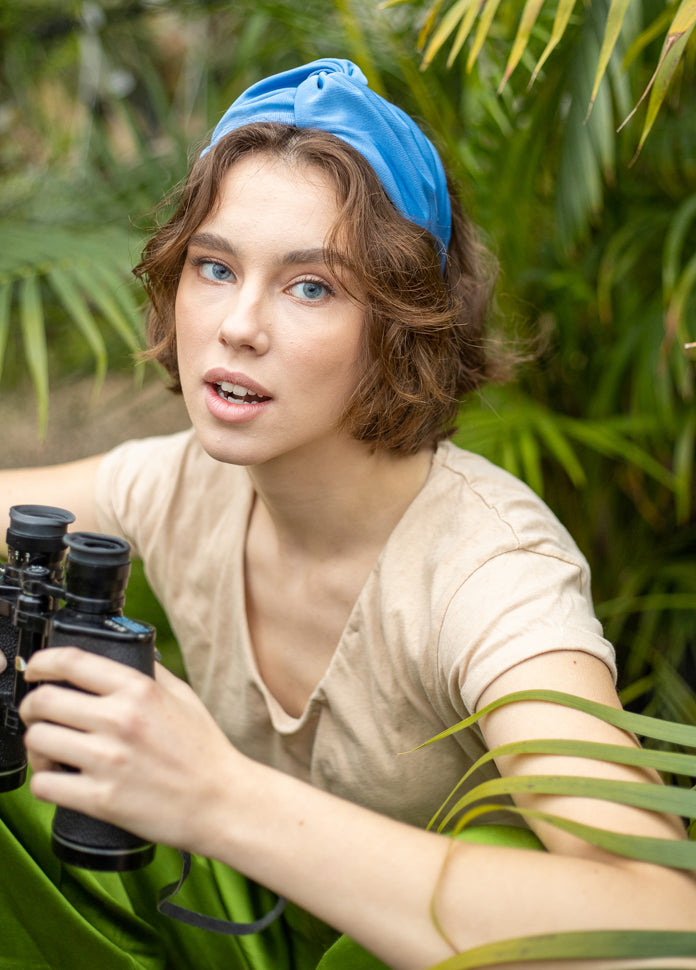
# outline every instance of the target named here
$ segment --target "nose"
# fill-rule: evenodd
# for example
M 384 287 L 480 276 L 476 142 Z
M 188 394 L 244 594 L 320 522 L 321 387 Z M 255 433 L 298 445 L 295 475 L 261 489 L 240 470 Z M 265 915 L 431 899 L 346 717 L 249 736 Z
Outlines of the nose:
M 252 292 L 244 292 L 243 288 L 235 294 L 235 299 L 226 307 L 218 329 L 218 339 L 221 344 L 235 350 L 245 350 L 264 355 L 269 347 L 269 332 L 267 308 L 262 297 Z

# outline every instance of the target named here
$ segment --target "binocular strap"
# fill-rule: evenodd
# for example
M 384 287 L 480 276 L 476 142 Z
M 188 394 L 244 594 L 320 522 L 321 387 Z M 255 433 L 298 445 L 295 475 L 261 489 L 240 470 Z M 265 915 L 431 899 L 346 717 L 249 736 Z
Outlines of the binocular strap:
M 191 854 L 182 850 L 178 850 L 182 860 L 182 870 L 178 882 L 169 884 L 159 891 L 157 909 L 161 914 L 192 926 L 216 933 L 239 936 L 258 933 L 270 925 L 284 910 L 287 900 L 280 896 L 275 906 L 266 915 L 252 922 L 241 923 L 215 918 L 186 909 L 170 901 L 181 888 L 191 870 Z

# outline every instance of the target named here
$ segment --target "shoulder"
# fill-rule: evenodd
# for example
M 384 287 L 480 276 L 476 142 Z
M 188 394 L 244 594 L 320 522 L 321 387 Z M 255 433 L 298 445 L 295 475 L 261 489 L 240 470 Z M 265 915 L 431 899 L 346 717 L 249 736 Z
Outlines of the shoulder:
M 192 430 L 170 435 L 131 440 L 116 447 L 103 458 L 97 473 L 97 501 L 100 526 L 103 530 L 124 536 L 142 553 L 154 536 L 174 533 L 203 534 L 217 523 L 221 512 L 233 510 L 245 505 L 250 487 L 244 468 L 222 463 L 212 458 L 204 451 Z
M 504 552 L 524 549 L 542 554 L 569 556 L 575 560 L 584 561 L 572 537 L 544 501 L 524 483 L 506 471 L 479 455 L 464 450 L 449 442 L 444 442 L 437 448 L 431 475 L 422 494 L 422 518 L 448 544 L 465 541 L 468 548 L 476 551 L 477 557 L 491 558 Z

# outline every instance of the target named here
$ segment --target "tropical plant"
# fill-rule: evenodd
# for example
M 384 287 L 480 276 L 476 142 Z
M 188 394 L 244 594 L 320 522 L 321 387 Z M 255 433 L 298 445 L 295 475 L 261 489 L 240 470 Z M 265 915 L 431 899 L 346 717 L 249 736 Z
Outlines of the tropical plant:
M 696 788 L 668 785 L 609 781 L 605 779 L 546 775 L 506 777 L 485 781 L 460 796 L 458 789 L 485 764 L 499 757 L 535 754 L 579 757 L 656 770 L 687 782 L 696 776 L 696 726 L 670 722 L 621 711 L 568 694 L 541 690 L 507 695 L 428 741 L 428 745 L 467 729 L 495 709 L 506 704 L 539 700 L 569 707 L 601 719 L 625 731 L 670 745 L 670 751 L 628 747 L 573 740 L 527 740 L 510 743 L 487 752 L 473 765 L 430 823 L 430 827 L 457 837 L 476 832 L 476 823 L 492 812 L 504 810 L 558 827 L 603 849 L 622 856 L 684 870 L 696 870 L 696 841 L 647 838 L 604 830 L 530 808 L 505 806 L 504 798 L 519 793 L 565 795 L 601 799 L 653 811 L 676 814 L 693 822 L 696 818 Z M 465 970 L 510 962 L 574 959 L 636 959 L 692 956 L 696 951 L 696 933 L 646 929 L 630 931 L 624 930 L 550 933 L 543 936 L 506 939 L 465 951 L 437 964 L 432 970 Z
M 657 794 L 662 809 L 678 792 L 680 813 L 693 818 L 693 756 L 674 762 L 673 744 L 694 748 L 696 660 L 696 511 L 694 507 L 694 445 L 696 438 L 693 361 L 682 345 L 693 341 L 696 264 L 696 124 L 694 113 L 694 0 L 610 0 L 502 3 L 491 0 L 403 0 L 379 10 L 370 0 L 205 2 L 135 3 L 119 0 L 74 4 L 66 16 L 63 0 L 11 1 L 0 8 L 1 76 L 8 94 L 0 109 L 0 125 L 14 137 L 1 139 L 0 353 L 5 388 L 29 365 L 45 422 L 48 381 L 68 366 L 91 366 L 99 377 L 139 340 L 138 293 L 128 275 L 146 227 L 141 216 L 183 175 L 189 142 L 199 140 L 237 93 L 259 77 L 329 53 L 353 58 L 366 70 L 372 86 L 401 104 L 431 129 L 500 265 L 499 314 L 502 330 L 536 352 L 513 386 L 490 388 L 464 405 L 457 442 L 491 458 L 525 479 L 556 511 L 591 562 L 598 612 L 619 653 L 622 696 L 631 716 L 653 718 L 625 723 L 646 741 L 646 754 L 672 784 Z M 508 949 L 464 955 L 451 968 L 516 959 Z

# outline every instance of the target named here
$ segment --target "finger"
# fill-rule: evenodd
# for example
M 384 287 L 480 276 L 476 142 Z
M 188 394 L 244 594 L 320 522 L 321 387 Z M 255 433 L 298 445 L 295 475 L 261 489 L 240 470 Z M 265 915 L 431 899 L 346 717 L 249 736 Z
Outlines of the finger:
M 41 721 L 48 721 L 84 731 L 92 730 L 103 723 L 103 703 L 96 695 L 49 683 L 45 683 L 28 693 L 20 705 L 19 714 L 27 727 Z
M 7 661 L 5 656 L 1 651 L 0 653 L 0 674 L 2 674 L 6 668 L 7 666 Z
M 110 658 L 100 656 L 76 647 L 53 647 L 36 652 L 30 660 L 24 675 L 27 682 L 48 681 L 63 681 L 92 694 L 109 694 L 146 675 Z
M 80 766 L 80 759 L 75 750 L 73 735 L 77 733 L 68 728 L 44 722 L 38 722 L 30 727 L 25 734 L 25 746 L 30 764 L 34 772 L 45 770 L 60 770 L 61 766 L 68 765 L 79 770 Z
M 125 757 L 120 744 L 116 739 L 77 730 L 67 726 L 41 721 L 30 726 L 25 735 L 25 745 L 32 767 L 44 768 L 67 765 L 94 776 L 108 776 L 124 763 Z
M 98 812 L 95 807 L 97 803 L 94 793 L 96 787 L 92 779 L 79 772 L 70 772 L 62 770 L 40 769 L 34 769 L 30 781 L 30 789 L 33 795 L 38 799 L 93 816 L 98 818 Z

